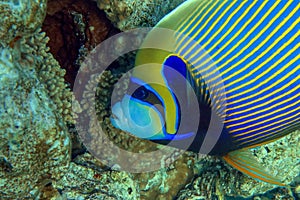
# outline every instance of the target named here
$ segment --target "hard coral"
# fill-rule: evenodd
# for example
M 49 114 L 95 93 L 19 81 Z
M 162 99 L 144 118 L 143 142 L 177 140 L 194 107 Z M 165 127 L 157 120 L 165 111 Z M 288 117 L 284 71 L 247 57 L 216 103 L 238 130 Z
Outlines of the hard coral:
M 66 84 L 64 80 L 65 70 L 60 68 L 58 63 L 49 52 L 49 47 L 45 46 L 49 40 L 49 38 L 45 36 L 44 32 L 40 33 L 39 30 L 36 33 L 29 37 L 20 41 L 19 49 L 20 49 L 22 55 L 31 61 L 37 73 L 37 77 L 40 81 L 45 87 L 48 94 L 51 99 L 55 103 L 53 109 L 55 109 L 58 114 L 64 118 L 64 122 L 73 122 L 73 115 L 71 106 L 72 98 L 72 94 L 70 90 Z
M 97 4 L 99 8 L 105 11 L 109 19 L 121 30 L 127 30 L 140 27 L 151 27 L 153 26 L 168 13 L 175 8 L 181 3 L 185 0 L 174 0 L 170 1 L 162 0 L 147 0 L 143 1 L 131 0 L 97 0 Z
M 14 40 L 14 38 L 19 37 L 28 36 L 33 32 L 40 26 L 44 19 L 47 0 L 37 0 L 33 1 L 27 0 L 9 0 L 7 1 L 1 1 L 0 4 L 0 43 L 4 46 L 8 44 Z
M 32 55 L 27 58 L 22 56 L 16 49 L 5 48 L 1 49 L 0 64 L 0 106 L 0 113 L 1 117 L 0 126 L 0 185 L 1 197 L 13 199 L 17 198 L 31 198 L 38 194 L 39 189 L 43 188 L 46 184 L 54 180 L 58 180 L 66 170 L 68 166 L 70 155 L 70 142 L 65 123 L 60 113 L 56 112 L 56 107 L 49 95 L 45 87 L 37 77 L 38 72 L 31 60 Z
M 0 2 L 0 20 L 3 20 L 0 24 L 0 111 L 0 194 L 1 198 L 13 199 L 36 198 L 46 185 L 61 178 L 68 168 L 70 157 L 70 140 L 66 125 L 66 123 L 74 121 L 71 111 L 71 104 L 72 94 L 65 83 L 63 77 L 65 72 L 61 69 L 57 62 L 49 52 L 49 48 L 45 44 L 50 40 L 37 28 L 40 27 L 45 15 L 46 1 L 27 1 Z

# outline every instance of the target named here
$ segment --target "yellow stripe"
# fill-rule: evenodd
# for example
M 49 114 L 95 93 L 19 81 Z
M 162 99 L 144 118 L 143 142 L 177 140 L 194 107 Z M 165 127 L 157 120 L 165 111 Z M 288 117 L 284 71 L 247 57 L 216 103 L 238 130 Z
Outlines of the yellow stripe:
M 260 138 L 267 138 L 273 135 L 274 137 L 275 133 L 280 133 L 284 131 L 284 129 L 288 129 L 292 128 L 296 129 L 289 132 L 292 132 L 298 129 L 294 128 L 296 126 L 293 123 L 300 120 L 299 116 L 298 118 L 293 120 L 288 123 L 286 123 L 281 126 L 272 128 L 272 129 L 265 131 L 264 131 L 260 133 L 259 134 L 262 134 L 266 132 L 269 132 L 268 134 L 262 135 L 257 138 L 252 139 L 244 141 L 244 142 L 239 143 L 239 145 L 242 145 L 246 143 L 250 143 L 254 141 L 257 141 L 259 137 Z M 235 141 L 240 141 L 246 138 L 246 137 L 242 138 L 241 138 Z M 271 131 L 275 129 L 277 131 L 273 132 L 270 132 Z M 258 134 L 254 134 L 256 135 L 251 135 L 253 136 L 258 135 Z M 282 127 L 284 128 L 279 128 Z M 288 124 L 290 125 L 287 125 Z M 287 127 L 284 127 L 285 126 Z
M 278 13 L 272 19 L 268 24 L 268 25 L 261 30 L 257 35 L 256 37 L 251 39 L 247 46 L 242 49 L 239 48 L 239 45 L 245 41 L 257 28 L 269 15 L 275 8 L 280 2 L 281 1 L 276 1 L 275 3 L 261 19 L 252 27 L 250 31 L 246 33 L 246 34 L 237 44 L 225 53 L 221 58 L 216 61 L 216 63 L 221 61 L 222 60 L 234 50 L 239 49 L 239 52 L 232 57 L 219 67 L 219 69 L 221 69 L 227 65 L 230 62 L 236 58 L 244 52 L 246 48 L 254 43 L 265 31 L 269 29 L 273 22 L 277 20 L 287 8 L 289 5 L 290 4 L 286 4 L 284 8 Z M 227 42 L 224 46 L 224 47 L 229 45 L 231 43 Z M 200 71 L 195 74 L 203 73 L 204 72 Z M 283 26 L 283 23 L 280 25 Z M 292 1 L 288 2 L 291 3 L 291 2 Z M 212 72 L 210 73 L 215 73 L 213 72 Z M 224 49 L 223 47 L 222 50 Z
M 300 81 L 296 79 L 299 78 L 299 76 L 297 76 L 297 78 L 291 80 L 290 82 L 286 84 L 281 88 L 279 88 L 271 92 L 264 96 L 258 98 L 249 102 L 242 104 L 239 105 L 232 108 L 228 108 L 227 110 L 229 111 L 234 110 L 253 104 L 271 96 L 277 93 L 280 94 L 280 91 L 285 90 L 283 89 L 290 87 L 288 86 L 298 81 Z M 289 92 L 280 95 L 267 102 L 262 103 L 251 108 L 245 109 L 245 110 L 229 114 L 228 116 L 231 116 L 236 114 L 240 114 L 266 105 L 273 102 L 278 99 L 283 97 L 284 96 L 289 94 L 298 89 L 300 88 L 298 87 L 300 86 L 292 88 Z M 287 77 L 299 70 L 300 69 L 295 68 L 285 76 L 283 77 Z M 266 90 L 266 91 L 275 86 L 271 85 L 264 89 Z M 245 99 L 252 98 L 253 95 L 249 96 Z M 292 59 L 289 64 L 293 61 Z M 280 79 L 279 81 L 276 81 L 279 83 Z M 230 105 L 230 103 L 227 104 Z M 295 58 L 294 60 L 296 60 Z
M 281 102 L 274 104 L 266 109 L 257 111 L 258 112 L 251 113 L 247 115 L 244 115 L 240 117 L 224 121 L 226 122 L 224 123 L 228 123 L 243 119 L 253 116 L 266 111 L 271 110 L 276 107 L 280 107 L 280 105 L 284 104 L 296 98 L 293 96 Z M 255 120 L 274 114 L 275 112 L 279 112 L 285 109 L 286 107 L 278 109 L 277 110 L 261 116 L 253 119 L 254 120 Z M 236 123 L 233 125 L 232 126 L 228 125 L 227 127 L 229 128 L 235 126 L 241 125 L 249 122 L 253 120 L 247 120 L 243 122 L 245 123 Z M 289 106 L 292 106 L 296 104 L 296 103 L 293 104 Z
M 297 38 L 300 31 L 297 32 L 299 33 L 292 36 L 294 37 L 291 38 L 279 48 L 267 59 L 258 66 L 244 76 L 229 82 L 227 85 L 228 87 L 238 82 L 243 81 L 246 77 L 250 77 L 253 73 L 257 71 L 264 65 L 271 60 L 276 56 L 285 48 L 289 45 Z M 263 52 L 253 60 L 250 62 L 244 67 L 229 76 L 224 78 L 224 81 L 227 81 L 235 76 L 236 76 L 247 69 L 251 67 L 253 63 L 257 61 L 274 47 L 277 43 L 274 42 L 273 45 L 271 45 Z M 230 93 L 249 84 L 254 82 L 266 74 L 270 71 L 275 67 L 277 63 L 285 59 L 285 58 L 289 56 L 286 53 L 284 56 L 280 58 L 277 62 L 273 64 L 273 68 L 269 68 L 254 79 L 241 85 L 240 85 L 234 89 L 233 89 L 227 92 Z M 295 21 L 291 27 L 289 27 L 288 31 L 292 30 L 295 26 L 299 24 L 299 23 Z M 296 45 L 294 48 L 289 51 L 289 55 L 292 54 L 294 50 L 296 50 L 299 46 L 300 45 Z M 284 36 L 285 35 L 280 35 L 283 36 L 279 38 L 275 41 L 280 41 Z M 242 62 L 239 62 L 232 66 L 234 66 L 234 67 L 240 64 Z M 259 47 L 256 48 L 260 48 L 260 45 Z M 254 49 L 257 50 L 259 49 Z M 245 58 L 246 59 L 249 57 Z
M 287 74 L 279 80 L 278 80 L 271 85 L 258 92 L 254 94 L 240 99 L 233 102 L 228 102 L 228 101 L 231 97 L 229 98 L 228 99 L 226 95 L 226 100 L 222 100 L 222 102 L 226 102 L 227 111 L 235 110 L 236 109 L 253 104 L 271 96 L 275 94 L 276 93 L 280 93 L 280 91 L 285 89 L 295 82 L 300 79 L 295 78 L 281 88 L 277 89 L 266 95 L 261 97 L 259 97 L 259 95 L 266 91 L 267 91 L 280 83 L 280 82 L 296 72 L 299 71 L 299 67 L 295 67 L 297 68 L 294 68 Z M 232 116 L 250 111 L 250 110 L 258 108 L 264 106 L 269 103 L 271 103 L 280 98 L 284 95 L 280 95 L 267 102 L 260 104 L 257 105 L 247 109 L 229 114 L 228 115 L 228 116 Z M 241 104 L 232 108 L 228 108 L 228 105 L 232 105 L 241 101 L 251 98 L 256 97 L 254 96 L 258 96 L 258 98 L 252 101 L 247 103 Z M 294 88 L 285 94 L 286 95 L 287 95 L 293 92 L 298 88 L 294 86 Z M 296 58 L 288 62 L 287 66 L 295 60 L 300 60 Z M 214 103 L 219 104 L 220 104 L 220 100 L 218 100 Z M 233 97 L 237 96 L 239 95 L 233 95 Z M 254 87 L 253 90 L 254 88 L 256 89 L 258 87 Z M 261 84 L 257 85 L 260 86 Z
M 208 19 L 207 19 L 203 25 L 202 24 L 200 29 L 199 27 L 199 23 L 204 21 L 203 19 L 208 13 L 207 11 L 202 17 L 193 27 L 193 29 L 189 29 L 191 30 L 185 35 L 188 35 L 190 37 L 188 41 L 181 47 L 179 43 L 177 43 L 176 49 L 178 48 L 179 49 L 179 53 L 180 55 L 184 55 L 182 56 L 185 57 L 185 54 L 182 54 L 182 51 L 193 39 L 194 41 L 194 35 L 195 37 L 196 33 L 192 35 L 189 34 L 196 28 L 199 28 L 197 32 L 198 33 L 203 30 L 204 26 L 205 28 L 209 22 L 211 22 L 212 19 L 216 14 L 222 7 L 226 2 L 227 1 L 222 1 L 220 5 L 218 5 L 217 9 L 214 10 L 212 14 L 210 14 Z M 215 1 L 215 3 L 209 10 L 209 11 L 216 6 L 214 5 L 219 1 Z
M 215 34 L 204 44 L 202 44 L 202 48 L 205 49 L 205 48 L 216 36 L 218 34 L 221 32 L 230 20 L 236 13 L 240 11 L 241 7 L 248 1 L 243 1 L 239 6 L 227 19 L 225 23 L 223 23 L 223 27 L 222 25 Z M 202 35 L 200 39 L 197 40 L 202 41 L 207 35 L 211 33 L 212 29 L 216 26 L 216 24 L 220 22 L 223 17 L 224 19 L 224 15 L 227 14 L 228 10 L 230 10 L 236 2 L 234 1 L 232 1 L 230 5 L 226 7 L 226 8 L 219 17 L 215 21 L 205 33 L 206 34 Z M 195 43 L 189 50 L 185 52 L 185 56 L 187 55 L 199 45 L 198 43 Z M 198 56 L 198 54 L 201 49 L 197 49 L 189 58 L 189 59 L 193 59 L 196 56 Z M 194 34 L 197 35 L 200 33 L 200 30 L 199 30 Z M 235 27 L 231 27 L 232 29 Z
M 280 82 L 284 81 L 284 79 L 296 72 L 300 70 L 297 67 L 295 68 L 283 77 L 275 82 L 271 85 L 267 87 L 266 87 L 258 92 L 252 95 L 242 98 L 239 99 L 235 101 L 228 103 L 228 105 L 232 105 L 248 99 L 250 98 L 257 97 L 255 96 L 259 97 L 259 95 L 268 90 L 279 84 Z M 274 77 L 276 77 L 273 74 L 272 76 L 262 82 L 261 82 L 255 86 L 250 89 L 239 93 L 231 96 L 226 99 L 227 100 L 231 100 L 229 99 L 235 98 L 241 95 L 245 94 L 250 91 L 258 88 L 264 84 L 265 82 L 269 81 Z M 300 60 L 297 57 L 290 61 L 290 62 L 294 60 Z M 286 86 L 288 86 L 287 84 Z
M 236 58 L 240 55 L 250 46 L 257 40 L 257 38 L 261 37 L 262 34 L 271 26 L 273 22 L 277 20 L 285 10 L 288 6 L 286 5 L 284 9 L 283 9 L 269 22 L 267 26 L 266 26 L 257 34 L 255 38 L 252 38 L 250 42 L 234 56 L 225 63 L 219 67 L 221 69 L 227 64 L 231 61 Z M 244 38 L 240 40 L 240 41 L 218 60 L 219 61 L 225 58 L 225 56 L 229 55 L 233 50 L 238 49 L 239 45 L 246 40 L 249 35 L 249 31 Z M 251 30 L 251 32 L 257 28 L 258 26 L 262 21 L 261 19 Z M 268 17 L 267 15 L 271 13 L 269 12 L 267 12 L 262 19 L 264 19 Z M 224 73 L 227 73 L 228 71 L 233 69 L 233 67 L 229 67 L 231 68 L 226 69 Z M 278 28 L 284 25 L 284 23 L 281 23 L 279 27 L 276 28 Z M 270 34 L 273 35 L 274 35 L 276 29 Z M 272 9 L 274 9 L 275 8 L 273 4 Z M 243 61 L 247 59 L 245 58 L 241 60 Z M 253 55 L 249 53 L 248 56 Z M 277 1 L 278 3 L 281 1 Z M 254 53 L 253 50 L 252 53 Z
M 240 28 L 238 32 L 237 32 L 229 39 L 225 45 L 219 49 L 217 50 L 215 54 L 211 56 L 212 61 L 213 59 L 213 58 L 227 46 L 231 42 L 237 37 L 238 37 L 243 30 L 247 27 L 258 14 L 263 8 L 268 1 L 264 1 L 256 11 L 251 17 L 249 20 L 247 20 L 245 24 Z M 255 3 L 258 3 L 255 1 L 253 1 L 253 5 L 252 3 L 249 8 L 244 12 L 243 13 L 240 17 L 220 39 L 217 41 L 220 41 L 216 43 L 206 52 L 210 52 L 224 40 L 231 32 L 237 25 L 248 13 Z M 200 55 L 197 61 L 202 59 L 205 56 L 207 56 L 207 54 L 203 54 L 205 55 Z M 228 22 L 230 20 L 226 20 L 226 21 L 224 24 L 220 29 L 221 31 L 223 28 Z M 204 65 L 208 63 L 210 60 L 205 61 L 199 67 Z M 221 60 L 219 59 L 217 62 L 218 62 Z M 200 48 L 199 50 L 196 52 L 199 52 Z M 214 38 L 213 36 L 212 39 Z M 197 69 L 196 67 L 195 69 Z
M 289 33 L 289 31 L 293 30 L 293 28 L 299 24 L 296 20 L 278 39 L 263 52 L 258 55 L 260 56 L 258 56 L 244 67 L 240 69 L 234 73 L 223 79 L 226 81 L 236 76 L 243 71 L 251 67 L 252 64 L 256 62 L 260 58 L 266 54 L 280 41 L 285 37 L 285 35 Z M 256 52 L 277 32 L 285 23 L 288 19 L 292 17 L 292 13 L 290 13 L 288 17 L 284 19 L 282 23 L 273 30 L 271 34 L 269 34 L 265 40 L 261 43 L 246 56 L 238 62 L 233 65 L 221 73 L 223 75 L 232 70 L 242 63 Z M 228 86 L 230 86 L 239 81 L 245 79 L 243 78 L 248 77 L 253 73 L 259 69 L 259 67 L 256 67 L 250 72 L 246 75 L 240 78 L 229 83 Z M 277 50 L 276 52 L 272 54 L 272 56 L 267 59 L 264 63 L 276 56 L 280 51 L 289 44 L 292 43 L 292 37 L 291 39 L 287 40 L 290 42 L 288 44 L 286 43 L 278 49 Z M 245 50 L 251 45 L 248 44 L 247 46 L 242 49 Z M 293 38 L 297 38 L 298 34 L 294 34 Z M 212 78 L 211 81 L 215 80 L 217 78 Z M 293 11 L 296 12 L 296 9 Z M 219 84 L 221 83 L 217 83 L 215 84 Z
M 266 83 L 270 82 L 272 79 L 282 72 L 287 69 L 292 62 L 299 60 L 300 56 L 297 56 L 293 59 L 287 64 L 284 67 L 277 71 L 266 79 L 255 85 L 255 86 L 241 92 L 232 95 L 226 96 L 226 101 L 228 101 L 239 96 L 241 96 L 250 92 L 260 87 Z M 300 43 L 296 46 L 292 49 L 275 63 L 271 66 L 267 68 L 264 72 L 260 74 L 253 79 L 249 81 L 248 81 L 244 84 L 237 86 L 237 87 L 226 92 L 227 95 L 234 92 L 234 91 L 239 89 L 243 87 L 244 86 L 250 85 L 251 83 L 255 83 L 258 79 L 264 76 L 273 69 L 275 68 L 277 63 L 283 60 L 291 54 L 295 52 L 293 50 L 297 51 L 296 50 L 300 47 Z M 278 84 L 283 81 L 289 76 L 299 70 L 300 69 L 296 67 L 290 72 L 284 76 L 282 77 L 271 85 L 256 93 L 252 95 L 241 98 L 232 102 L 228 103 L 228 105 L 232 105 L 250 98 L 257 97 L 255 96 L 259 97 L 259 95 L 271 88 L 272 88 Z M 260 70 L 262 64 L 263 64 L 268 61 L 266 61 L 256 68 Z M 243 104 L 239 106 L 240 107 L 251 104 L 250 103 L 250 102 L 247 104 Z M 241 77 L 243 78 L 248 77 L 248 75 Z M 223 88 L 217 88 L 218 91 L 222 89 Z M 238 107 L 229 109 L 229 110 L 233 110 L 234 109 Z M 250 75 L 254 72 L 249 72 Z M 230 83 L 226 85 L 227 86 L 231 85 L 230 84 Z M 297 37 L 297 34 L 293 36 Z M 273 56 L 269 57 L 272 58 Z
M 188 36 L 194 29 L 195 28 L 199 25 L 199 23 L 203 21 L 203 20 L 206 16 L 213 8 L 218 2 L 219 1 L 210 1 L 210 3 L 205 5 L 193 19 L 186 25 L 185 26 L 184 30 L 181 31 L 180 29 L 176 30 L 179 31 L 182 33 L 184 33 L 189 27 L 189 31 L 185 34 L 183 35 Z M 211 7 L 207 10 L 206 11 L 198 21 L 196 24 L 197 25 L 192 26 L 192 25 L 198 17 L 202 14 L 203 10 L 204 10 L 209 6 Z M 182 38 L 180 41 L 179 39 L 176 45 L 176 49 L 180 46 L 181 46 L 185 38 Z
M 279 125 L 276 126 L 265 131 L 260 132 L 255 134 L 238 139 L 237 140 L 237 141 L 242 140 L 244 140 L 248 138 L 263 134 L 263 133 L 268 132 L 269 132 L 275 129 L 279 129 L 280 127 L 284 127 L 289 125 L 293 122 L 299 120 L 300 111 L 298 113 L 294 115 L 287 118 L 285 118 L 262 127 L 257 128 L 240 134 L 236 134 L 232 136 L 234 137 L 238 137 L 249 134 L 250 133 L 261 130 L 262 129 L 267 128 L 271 126 L 275 125 L 284 121 L 288 121 L 286 123 Z M 291 121 L 288 120 L 293 118 L 295 117 L 299 117 L 295 119 Z M 230 130 L 230 133 L 236 132 Z M 298 109 L 294 109 L 293 111 L 297 110 Z
M 183 21 L 177 29 L 177 31 L 179 31 L 183 33 L 184 32 L 190 27 L 192 23 L 194 23 L 197 17 L 201 14 L 204 9 L 206 9 L 206 7 L 210 5 L 210 3 L 211 3 L 213 2 L 209 0 L 209 3 L 208 5 L 207 3 L 208 1 L 206 0 L 207 1 L 202 1 L 193 11 L 190 15 L 191 16 L 195 14 L 196 12 L 197 14 L 191 19 L 193 20 L 188 20 L 188 18 Z M 202 6 L 204 5 L 202 4 L 206 4 L 203 8 Z M 202 8 L 200 10 L 198 10 L 201 6 Z M 181 31 L 182 27 L 184 27 L 183 31 L 182 29 Z
M 236 133 L 235 132 L 251 128 L 259 125 L 264 124 L 268 122 L 279 118 L 290 114 L 298 110 L 300 111 L 299 108 L 295 108 L 291 110 L 289 110 L 289 111 L 275 116 L 265 120 L 260 121 L 254 124 L 253 124 L 240 128 L 229 131 L 232 133 Z M 252 133 L 251 132 L 265 128 L 277 123 L 278 121 L 271 124 L 268 124 L 264 126 L 252 130 L 247 132 L 248 133 Z M 241 133 L 243 134 L 239 134 L 235 135 L 236 136 L 234 137 L 239 136 L 246 134 L 247 133 Z M 298 103 L 300 102 L 300 101 L 295 102 Z M 254 120 L 249 120 L 252 121 Z M 293 117 L 292 115 L 291 117 Z M 229 125 L 228 127 L 230 127 Z
M 244 92 L 238 92 L 240 93 L 234 95 L 230 95 L 227 99 L 228 100 L 235 98 L 244 94 L 246 94 L 262 86 L 266 83 L 270 83 L 270 81 L 283 72 L 287 69 L 288 69 L 290 65 L 294 62 L 298 61 L 300 59 L 297 57 L 295 57 L 284 67 L 281 68 L 270 76 L 257 84 L 255 86 L 243 91 Z M 271 66 L 267 68 L 266 69 L 265 71 L 249 81 L 248 81 L 244 84 L 240 85 L 233 89 L 225 92 L 228 94 L 232 93 L 237 90 L 256 82 L 258 80 L 263 77 L 278 65 L 279 63 L 280 62 L 284 60 L 294 52 L 293 50 L 295 50 L 299 47 L 296 46 L 286 54 L 282 57 L 275 63 Z M 268 89 L 273 88 L 277 84 L 280 82 L 285 81 L 285 79 L 291 75 L 291 73 L 289 73 L 284 76 L 279 79 L 279 80 L 267 87 Z M 253 95 L 247 96 L 247 98 L 251 98 L 259 95 L 255 94 Z M 299 71 L 296 66 L 292 71 L 294 72 Z M 256 68 L 260 68 L 262 67 L 261 65 Z M 267 63 L 263 62 L 262 65 Z M 300 43 L 298 46 L 300 47 Z

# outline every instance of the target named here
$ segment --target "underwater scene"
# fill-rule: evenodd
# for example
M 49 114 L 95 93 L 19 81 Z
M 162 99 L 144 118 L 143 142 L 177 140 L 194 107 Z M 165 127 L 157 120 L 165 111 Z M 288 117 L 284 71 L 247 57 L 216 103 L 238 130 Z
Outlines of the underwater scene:
M 240 0 L 236 1 L 220 0 L 0 0 L 0 200 L 182 200 L 300 200 L 300 34 L 299 30 L 300 2 L 296 0 L 260 0 Z

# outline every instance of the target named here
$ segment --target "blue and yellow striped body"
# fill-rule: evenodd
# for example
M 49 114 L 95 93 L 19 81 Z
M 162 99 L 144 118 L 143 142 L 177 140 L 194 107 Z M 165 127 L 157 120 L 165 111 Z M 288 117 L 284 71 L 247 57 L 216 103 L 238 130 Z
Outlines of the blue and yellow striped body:
M 196 40 L 206 50 L 220 74 L 225 86 L 227 105 L 225 123 L 227 129 L 239 146 L 249 146 L 271 139 L 279 134 L 289 133 L 300 126 L 300 18 L 300 1 L 209 1 L 204 5 L 205 1 L 200 2 L 195 12 L 178 27 L 178 31 L 183 33 Z M 195 66 L 192 70 L 194 77 L 210 68 L 209 63 L 196 53 L 199 49 L 185 48 L 187 41 L 179 40 L 177 47 L 178 53 Z M 214 80 L 214 77 L 208 79 Z
M 210 89 L 211 95 L 218 95 L 219 86 L 224 89 L 226 98 L 225 121 L 225 125 L 238 148 L 251 146 L 266 142 L 300 128 L 300 40 L 299 1 L 227 1 L 195 0 L 187 2 L 160 22 L 156 27 L 170 28 L 179 33 L 175 38 L 174 52 L 193 65 L 189 70 L 195 79 L 204 78 L 213 85 Z M 173 17 L 178 13 L 179 18 Z M 216 77 L 216 70 L 220 77 Z

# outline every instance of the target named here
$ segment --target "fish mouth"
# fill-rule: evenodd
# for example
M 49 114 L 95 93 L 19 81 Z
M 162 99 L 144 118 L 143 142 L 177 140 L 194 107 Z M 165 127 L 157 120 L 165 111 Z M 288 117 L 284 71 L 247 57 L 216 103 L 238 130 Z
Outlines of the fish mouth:
M 125 131 L 127 130 L 129 126 L 128 123 L 128 119 L 126 118 L 120 102 L 118 102 L 112 106 L 112 112 L 110 118 L 111 122 L 114 127 Z
M 121 107 L 120 108 L 120 104 L 119 102 L 115 104 L 112 107 L 112 112 L 110 118 L 112 125 L 117 128 L 121 128 L 120 125 L 120 113 L 123 113 Z
M 111 119 L 114 120 L 119 120 L 119 117 L 113 113 L 111 115 Z

